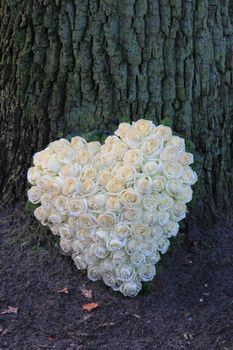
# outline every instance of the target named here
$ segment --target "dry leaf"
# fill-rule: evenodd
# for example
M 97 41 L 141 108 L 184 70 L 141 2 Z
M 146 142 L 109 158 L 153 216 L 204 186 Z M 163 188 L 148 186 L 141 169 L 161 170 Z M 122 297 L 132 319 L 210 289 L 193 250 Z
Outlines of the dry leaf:
M 81 289 L 81 291 L 82 295 L 89 299 L 93 298 L 92 297 L 92 290 L 90 289 Z
M 1 314 L 8 314 L 13 313 L 17 314 L 18 308 L 19 307 L 16 307 L 8 306 L 8 308 L 2 311 Z
M 49 341 L 53 341 L 55 338 L 56 337 L 49 336 L 48 339 Z
M 66 287 L 61 290 L 59 290 L 56 292 L 67 294 L 69 293 L 69 289 Z
M 98 308 L 99 306 L 99 304 L 97 303 L 86 303 L 88 304 L 84 304 L 82 308 L 86 311 L 90 312 L 91 311 L 94 309 Z

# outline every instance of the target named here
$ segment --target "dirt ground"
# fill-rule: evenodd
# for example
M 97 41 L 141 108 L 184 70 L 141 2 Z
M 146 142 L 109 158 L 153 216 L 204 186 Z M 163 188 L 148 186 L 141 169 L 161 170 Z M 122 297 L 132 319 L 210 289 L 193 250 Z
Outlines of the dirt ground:
M 31 221 L 30 216 L 22 210 L 0 210 L 0 349 L 25 350 L 53 349 L 72 350 L 120 349 L 137 350 L 141 349 L 176 350 L 180 349 L 211 350 L 233 350 L 233 218 L 230 214 L 222 219 L 213 229 L 208 231 L 197 229 L 185 235 L 184 241 L 171 256 L 154 283 L 135 298 L 130 299 L 113 292 L 102 283 L 89 281 L 85 275 L 76 269 L 70 257 L 61 254 L 51 234 L 44 230 L 38 230 L 38 225 Z M 97 302 L 100 306 L 89 313 L 82 308 L 84 303 Z M 86 289 L 91 289 L 93 296 L 89 299 L 81 293 Z M 65 288 L 68 293 L 59 292 Z M 7 309 L 11 313 L 4 313 Z M 17 309 L 8 309 L 9 306 Z

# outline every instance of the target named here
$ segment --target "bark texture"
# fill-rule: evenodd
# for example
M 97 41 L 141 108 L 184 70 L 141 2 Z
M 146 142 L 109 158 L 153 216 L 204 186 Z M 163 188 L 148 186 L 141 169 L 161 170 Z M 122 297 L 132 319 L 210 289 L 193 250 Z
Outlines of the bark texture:
M 232 186 L 232 174 L 233 150 L 232 146 L 233 110 L 233 0 L 227 0 L 26 0 L 0 0 L 0 160 L 1 164 L 0 185 L 4 198 L 19 198 L 24 195 L 26 172 L 34 152 L 44 147 L 50 141 L 76 130 L 87 132 L 91 130 L 114 130 L 119 122 L 144 118 L 151 119 L 158 123 L 168 121 L 175 130 L 196 146 L 196 155 L 200 165 L 201 186 L 199 190 L 203 195 L 204 213 L 209 217 L 210 213 L 225 207 L 230 201 Z

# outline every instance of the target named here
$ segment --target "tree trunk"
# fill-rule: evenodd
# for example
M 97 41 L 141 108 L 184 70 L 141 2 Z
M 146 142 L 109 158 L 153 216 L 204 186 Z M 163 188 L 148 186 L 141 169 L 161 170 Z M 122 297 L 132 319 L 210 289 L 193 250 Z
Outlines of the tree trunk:
M 156 123 L 169 122 L 175 131 L 183 135 L 190 144 L 195 144 L 200 176 L 198 191 L 202 194 L 200 204 L 205 218 L 211 219 L 210 215 L 230 204 L 233 175 L 232 171 L 233 151 L 232 146 L 233 88 L 233 0 L 45 0 L 1 0 L 0 5 L 0 136 L 0 160 L 1 164 L 0 185 L 4 199 L 18 199 L 25 196 L 26 173 L 34 152 L 41 149 L 51 141 L 73 131 L 114 130 L 120 121 L 134 120 L 139 118 L 152 119 Z

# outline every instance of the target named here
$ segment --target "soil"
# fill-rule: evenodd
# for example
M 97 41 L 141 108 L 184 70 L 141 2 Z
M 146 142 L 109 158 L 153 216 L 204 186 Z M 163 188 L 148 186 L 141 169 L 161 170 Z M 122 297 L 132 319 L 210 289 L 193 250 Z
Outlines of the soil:
M 21 207 L 9 210 L 1 209 L 0 215 L 0 349 L 25 350 L 54 349 L 71 350 L 121 349 L 136 350 L 142 349 L 175 350 L 181 349 L 210 350 L 233 350 L 233 344 L 233 219 L 232 215 L 226 215 L 209 231 L 192 227 L 192 233 L 186 233 L 183 241 L 172 254 L 162 271 L 153 283 L 135 298 L 126 298 L 106 287 L 102 282 L 90 282 L 85 275 L 77 270 L 69 256 L 62 255 L 52 235 L 46 230 L 40 228 Z M 91 302 L 99 303 L 99 307 L 89 312 L 83 310 L 83 305 Z M 82 294 L 85 289 L 92 290 L 92 298 L 89 299 Z M 9 306 L 17 308 L 17 313 L 3 313 Z

